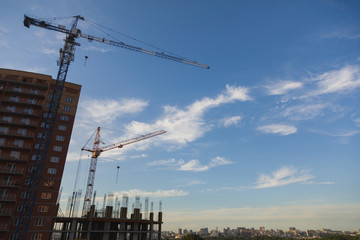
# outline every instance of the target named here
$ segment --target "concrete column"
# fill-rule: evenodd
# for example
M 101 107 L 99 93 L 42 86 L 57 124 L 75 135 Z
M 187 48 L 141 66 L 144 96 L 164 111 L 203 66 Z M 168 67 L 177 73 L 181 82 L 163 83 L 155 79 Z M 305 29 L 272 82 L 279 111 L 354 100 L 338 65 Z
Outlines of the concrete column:
M 77 222 L 74 218 L 71 222 L 70 228 L 70 232 L 68 240 L 74 240 L 76 231 Z

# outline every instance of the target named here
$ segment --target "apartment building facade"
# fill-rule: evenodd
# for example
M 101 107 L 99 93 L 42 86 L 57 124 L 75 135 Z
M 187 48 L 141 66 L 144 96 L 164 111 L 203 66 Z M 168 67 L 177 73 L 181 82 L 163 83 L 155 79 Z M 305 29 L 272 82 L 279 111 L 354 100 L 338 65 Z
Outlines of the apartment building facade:
M 45 119 L 55 81 L 52 76 L 28 72 L 0 68 L 0 240 L 10 240 L 14 234 L 29 180 L 30 172 L 34 162 L 42 131 L 45 126 Z M 80 85 L 66 82 L 64 87 L 59 109 L 55 122 L 54 128 L 42 175 L 31 220 L 29 224 L 28 239 L 35 240 L 49 239 L 51 232 L 52 224 L 57 208 L 58 195 L 76 112 L 81 89 Z

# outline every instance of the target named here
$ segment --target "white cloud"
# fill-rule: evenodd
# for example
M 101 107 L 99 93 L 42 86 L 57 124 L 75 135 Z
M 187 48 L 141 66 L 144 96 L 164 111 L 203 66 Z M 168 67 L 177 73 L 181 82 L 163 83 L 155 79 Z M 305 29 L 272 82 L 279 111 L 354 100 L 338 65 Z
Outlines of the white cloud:
M 200 161 L 195 159 L 196 160 L 190 160 L 189 162 L 185 163 L 181 166 L 180 166 L 179 170 L 184 171 L 189 171 L 198 172 L 205 171 L 209 170 L 210 167 L 206 165 L 201 165 Z
M 167 160 L 161 160 L 150 162 L 147 163 L 148 166 L 173 166 L 179 164 L 177 163 L 179 162 L 174 159 L 171 159 Z
M 150 124 L 134 121 L 127 125 L 126 126 L 127 131 L 133 133 L 142 134 L 146 132 L 152 131 L 155 129 L 165 129 L 168 133 L 161 138 L 166 141 L 179 144 L 183 144 L 194 141 L 204 135 L 211 127 L 205 124 L 203 117 L 204 113 L 211 109 L 219 106 L 223 104 L 232 103 L 236 101 L 243 101 L 252 100 L 248 94 L 248 88 L 236 87 L 227 85 L 225 93 L 219 95 L 215 98 L 210 98 L 206 97 L 199 101 L 197 101 L 181 110 L 173 106 L 164 106 L 164 113 L 162 117 L 152 124 Z
M 242 117 L 240 116 L 232 116 L 234 117 L 227 118 L 223 120 L 223 123 L 225 127 L 228 127 L 232 125 L 236 125 L 240 120 L 241 122 Z
M 88 99 L 80 102 L 79 116 L 79 120 L 86 122 L 90 121 L 98 123 L 105 122 L 110 123 L 119 117 L 125 114 L 136 113 L 143 111 L 148 104 L 147 102 L 139 99 L 121 99 L 123 100 L 106 99 L 102 100 L 98 99 Z
M 53 49 L 49 49 L 45 48 L 41 50 L 41 53 L 52 55 L 58 55 L 58 51 L 57 51 Z
M 86 51 L 94 51 L 104 53 L 112 51 L 111 49 L 107 48 L 103 48 L 97 47 L 90 45 L 90 46 L 83 49 Z
M 199 172 L 206 171 L 212 168 L 219 166 L 230 164 L 232 164 L 232 162 L 224 158 L 218 156 L 218 157 L 213 158 L 209 163 L 208 165 L 201 165 L 200 161 L 195 159 L 196 160 L 190 160 L 189 162 L 180 164 L 180 167 L 177 169 L 181 171 L 186 171 Z
M 317 89 L 308 95 L 313 96 L 324 94 L 333 93 L 343 93 L 354 89 L 360 86 L 360 65 L 348 65 L 339 70 L 330 71 L 314 77 L 313 76 L 312 80 L 317 82 Z
M 230 164 L 234 163 L 222 157 L 217 157 L 213 158 L 207 165 L 202 165 L 200 161 L 196 159 L 185 162 L 183 159 L 177 160 L 176 159 L 162 160 L 150 162 L 146 165 L 151 166 L 167 166 L 182 171 L 187 171 L 198 172 L 207 171 L 212 168 L 219 166 Z
M 271 125 L 266 125 L 258 127 L 257 130 L 266 133 L 270 133 L 274 134 L 287 135 L 292 134 L 297 132 L 297 128 L 293 126 L 281 124 L 269 124 Z
M 168 190 L 164 190 L 148 191 L 136 189 L 130 189 L 132 190 L 128 190 L 119 192 L 115 192 L 114 195 L 126 195 L 130 197 L 141 196 L 151 197 L 155 198 L 174 197 L 185 196 L 189 194 L 189 193 L 182 190 L 174 189 Z
M 295 167 L 282 167 L 274 172 L 270 175 L 261 174 L 257 180 L 255 188 L 258 189 L 268 188 L 282 186 L 295 183 L 308 183 L 309 181 L 310 180 L 314 178 L 313 176 L 309 174 L 307 170 L 294 168 Z
M 296 89 L 301 88 L 303 87 L 303 83 L 299 82 L 289 81 L 281 81 L 272 85 L 268 85 L 266 86 L 269 95 L 280 95 L 285 94 L 290 91 Z

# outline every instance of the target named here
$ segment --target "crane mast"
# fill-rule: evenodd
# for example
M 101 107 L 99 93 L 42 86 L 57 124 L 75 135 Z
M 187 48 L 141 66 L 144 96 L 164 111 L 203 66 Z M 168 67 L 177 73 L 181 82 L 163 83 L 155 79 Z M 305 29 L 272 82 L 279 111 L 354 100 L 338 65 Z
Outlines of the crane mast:
M 78 20 L 82 18 L 80 16 L 76 16 L 71 29 L 72 30 L 67 33 L 62 53 L 59 60 L 59 68 L 47 113 L 45 119 L 45 124 L 39 142 L 39 147 L 37 150 L 35 160 L 31 169 L 29 180 L 25 195 L 16 227 L 15 239 L 26 239 L 26 237 L 32 214 L 33 209 L 35 202 L 37 193 L 42 176 L 45 161 L 49 147 L 54 126 L 66 78 L 70 63 L 73 59 L 75 46 L 79 44 L 75 41 L 76 36 L 70 32 L 72 31 L 76 31 Z M 27 25 L 24 20 L 25 27 Z
M 63 26 L 56 26 L 41 19 L 37 19 L 24 15 L 24 26 L 28 28 L 32 25 L 66 34 L 64 46 L 60 51 L 60 56 L 58 64 L 59 68 L 46 117 L 44 117 L 45 125 L 42 131 L 42 136 L 39 141 L 39 147 L 37 150 L 35 160 L 30 175 L 27 188 L 24 196 L 24 200 L 20 209 L 20 214 L 16 224 L 16 231 L 12 239 L 18 240 L 21 239 L 25 240 L 27 236 L 29 226 L 43 170 L 45 161 L 49 147 L 56 118 L 65 82 L 70 64 L 74 59 L 75 47 L 81 45 L 75 41 L 79 37 L 104 43 L 110 45 L 123 48 L 158 57 L 202 68 L 209 69 L 209 66 L 187 59 L 145 49 L 120 42 L 118 42 L 81 33 L 77 26 L 79 20 L 86 20 L 80 16 L 75 16 L 70 30 Z M 93 168 L 96 169 L 96 161 Z
M 162 130 L 143 135 L 117 143 L 102 147 L 100 147 L 100 127 L 98 127 L 94 140 L 93 149 L 88 149 L 84 147 L 81 149 L 92 153 L 91 158 L 89 171 L 87 184 L 83 207 L 82 216 L 86 216 L 90 208 L 91 204 L 91 198 L 93 190 L 95 179 L 95 174 L 96 170 L 97 160 L 101 153 L 107 151 L 117 148 L 121 148 L 126 145 L 127 145 L 147 139 L 153 137 L 166 133 L 166 131 Z

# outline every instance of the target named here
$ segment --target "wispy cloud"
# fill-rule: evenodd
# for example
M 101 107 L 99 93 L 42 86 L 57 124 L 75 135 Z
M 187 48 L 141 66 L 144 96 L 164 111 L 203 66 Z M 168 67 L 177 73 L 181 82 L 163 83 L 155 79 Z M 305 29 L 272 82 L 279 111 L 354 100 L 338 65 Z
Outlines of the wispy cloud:
M 339 30 L 335 30 L 329 33 L 323 35 L 322 38 L 334 38 L 343 39 L 347 39 L 351 40 L 360 39 L 360 30 L 357 26 L 357 28 L 353 27 L 347 27 L 349 28 L 344 28 Z
M 311 179 L 315 178 L 311 175 L 310 175 L 308 170 L 295 168 L 293 167 L 283 167 L 271 173 L 270 175 L 262 174 L 259 177 L 254 188 L 259 189 L 275 187 L 287 185 L 297 183 L 308 183 Z
M 79 114 L 79 120 L 87 122 L 89 119 L 94 122 L 98 123 L 105 122 L 110 123 L 119 117 L 125 114 L 133 114 L 138 113 L 144 110 L 144 108 L 149 104 L 145 101 L 140 99 L 123 99 L 119 100 L 109 99 L 87 99 L 80 102 Z
M 144 196 L 156 198 L 174 197 L 185 196 L 189 194 L 189 193 L 185 191 L 176 189 L 166 190 L 162 190 L 150 191 L 135 189 L 130 189 L 132 190 L 128 190 L 117 192 L 115 192 L 114 195 L 126 195 L 130 197 L 140 196 Z
M 349 137 L 354 136 L 360 134 L 360 131 L 358 130 L 345 130 L 336 132 L 332 132 L 317 130 L 310 130 L 308 131 L 313 132 L 329 136 L 338 137 Z
M 108 52 L 113 51 L 113 50 L 109 48 L 105 48 L 97 47 L 91 45 L 83 49 L 86 51 L 92 51 L 104 53 Z
M 223 119 L 223 124 L 226 128 L 227 127 L 234 125 L 237 125 L 240 120 L 241 122 L 242 117 L 240 116 L 231 116 L 233 117 Z
M 317 89 L 304 96 L 304 97 L 321 95 L 331 93 L 343 93 L 354 89 L 360 87 L 360 65 L 349 65 L 337 70 L 329 71 L 319 75 L 312 77 L 311 80 L 316 82 L 317 86 Z
M 280 81 L 271 85 L 267 85 L 266 87 L 269 95 L 280 95 L 285 94 L 290 91 L 296 89 L 304 87 L 302 82 L 288 81 Z
M 177 170 L 183 171 L 200 172 L 207 171 L 212 168 L 224 165 L 232 164 L 233 162 L 230 161 L 222 157 L 219 157 L 219 156 L 212 159 L 211 160 L 207 165 L 202 165 L 200 161 L 196 159 L 185 162 L 183 159 L 177 160 L 176 159 L 162 160 L 150 162 L 146 165 L 151 166 L 164 166 L 171 167 Z
M 289 107 L 282 112 L 282 116 L 286 117 L 293 120 L 306 120 L 313 119 L 317 117 L 322 115 L 324 113 L 324 109 L 331 108 L 335 111 L 335 107 L 330 104 L 326 103 L 319 103 L 317 104 L 302 104 L 290 107 Z
M 288 135 L 293 134 L 297 132 L 297 128 L 293 126 L 289 125 L 279 124 L 269 124 L 271 125 L 266 125 L 258 127 L 257 130 L 266 133 L 277 134 L 284 135 Z
M 219 106 L 223 104 L 232 103 L 238 101 L 247 101 L 252 99 L 248 94 L 248 89 L 243 87 L 236 87 L 227 85 L 226 90 L 223 94 L 219 94 L 217 97 L 213 98 L 206 97 L 201 100 L 195 102 L 183 109 L 179 109 L 174 106 L 165 106 L 163 116 L 152 124 L 145 123 L 134 121 L 125 126 L 128 132 L 142 134 L 150 131 L 154 129 L 164 129 L 169 132 L 162 138 L 168 142 L 176 143 L 180 145 L 185 144 L 188 142 L 192 142 L 201 137 L 212 128 L 204 122 L 203 115 L 211 109 Z
M 58 55 L 58 51 L 57 51 L 53 49 L 52 49 L 45 48 L 41 50 L 41 54 L 42 53 L 50 55 Z

